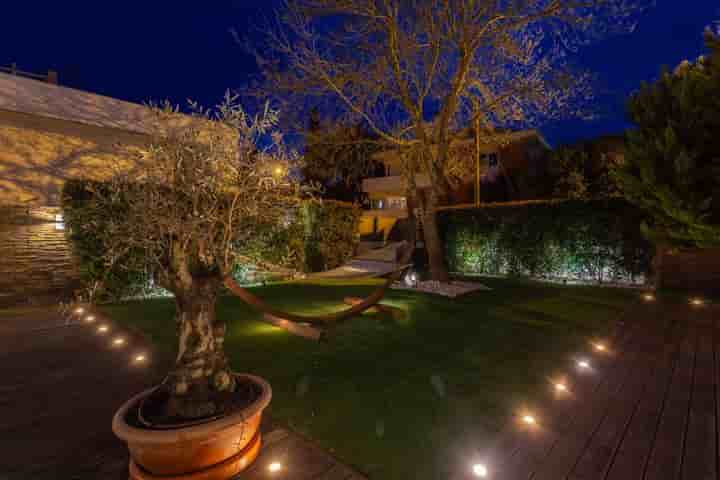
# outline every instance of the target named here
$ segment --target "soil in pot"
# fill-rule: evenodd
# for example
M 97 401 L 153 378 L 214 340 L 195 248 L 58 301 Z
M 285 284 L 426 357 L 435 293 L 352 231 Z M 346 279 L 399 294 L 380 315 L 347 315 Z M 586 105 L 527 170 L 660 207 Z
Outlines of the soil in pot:
M 262 389 L 258 384 L 246 379 L 238 378 L 235 390 L 231 392 L 211 392 L 208 399 L 217 406 L 217 413 L 208 416 L 189 419 L 174 415 L 168 415 L 168 406 L 171 399 L 169 388 L 162 385 L 142 400 L 134 407 L 129 409 L 124 420 L 131 426 L 138 428 L 156 430 L 163 430 L 186 427 L 206 423 L 230 415 L 247 407 L 260 397 Z

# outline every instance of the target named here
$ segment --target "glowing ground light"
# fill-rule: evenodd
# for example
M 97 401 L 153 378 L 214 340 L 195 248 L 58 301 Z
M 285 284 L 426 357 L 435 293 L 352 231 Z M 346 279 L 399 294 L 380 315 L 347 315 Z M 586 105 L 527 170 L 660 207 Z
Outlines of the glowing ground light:
M 486 466 L 486 465 L 479 463 L 478 464 L 474 464 L 472 467 L 472 471 L 475 477 L 486 478 L 488 475 L 488 470 Z
M 84 318 L 87 323 L 93 323 L 95 320 L 95 316 L 91 315 L 90 315 Z
M 695 306 L 700 306 L 704 304 L 704 303 L 703 299 L 696 297 L 691 299 L 690 298 L 690 303 Z
M 645 293 L 642 298 L 646 301 L 653 301 L 655 300 L 655 296 L 654 295 L 650 293 Z
M 78 314 L 78 315 L 83 313 L 84 311 L 84 309 L 80 307 L 79 307 L 75 309 L 75 313 Z
M 530 415 L 525 415 L 522 417 L 522 421 L 526 424 L 530 425 L 534 425 L 536 422 L 536 420 L 534 416 Z
M 561 392 L 566 392 L 567 390 L 567 386 L 563 383 L 559 382 L 554 385 L 556 391 Z
M 283 169 L 280 167 L 276 167 L 274 171 L 276 175 L 281 175 L 283 173 Z
M 125 344 L 125 339 L 121 337 L 118 337 L 113 340 L 113 345 L 117 346 L 121 346 Z
M 282 464 L 278 462 L 273 462 L 269 464 L 268 469 L 271 473 L 276 473 L 282 470 Z
M 136 363 L 142 363 L 146 361 L 146 356 L 143 354 L 138 354 L 134 356 L 133 361 Z
M 602 343 L 595 343 L 593 346 L 596 351 L 602 352 L 606 351 L 606 346 Z
M 104 325 L 102 325 L 98 327 L 97 331 L 100 333 L 104 333 L 108 331 L 109 330 L 108 326 Z
M 588 361 L 584 360 L 581 360 L 577 362 L 577 366 L 582 369 L 589 369 L 590 367 L 590 365 Z

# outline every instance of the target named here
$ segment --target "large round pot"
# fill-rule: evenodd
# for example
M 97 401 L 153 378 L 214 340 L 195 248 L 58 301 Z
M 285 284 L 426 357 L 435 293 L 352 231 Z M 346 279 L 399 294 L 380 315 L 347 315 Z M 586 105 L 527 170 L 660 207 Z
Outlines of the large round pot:
M 252 375 L 240 374 L 236 376 L 240 382 L 252 382 L 260 387 L 261 392 L 257 399 L 245 408 L 223 417 L 201 424 L 179 428 L 158 430 L 134 427 L 126 422 L 127 412 L 158 387 L 149 389 L 133 397 L 118 410 L 113 419 L 112 428 L 114 433 L 128 444 L 130 455 L 130 480 L 227 480 L 249 466 L 259 453 L 261 441 L 259 427 L 263 409 L 269 404 L 271 397 L 271 387 L 265 380 Z

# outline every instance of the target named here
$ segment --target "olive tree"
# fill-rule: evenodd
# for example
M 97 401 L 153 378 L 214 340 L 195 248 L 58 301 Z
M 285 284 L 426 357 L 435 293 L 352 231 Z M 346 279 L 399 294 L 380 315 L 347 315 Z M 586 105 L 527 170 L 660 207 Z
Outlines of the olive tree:
M 417 199 L 432 279 L 443 281 L 449 277 L 436 221 L 436 211 L 446 200 L 452 181 L 450 174 L 454 141 L 473 129 L 480 142 L 491 138 L 496 142 L 499 130 L 522 126 L 537 126 L 541 121 L 586 112 L 582 105 L 592 98 L 591 75 L 573 67 L 571 60 L 579 46 L 613 32 L 631 30 L 644 0 L 288 0 L 275 25 L 267 26 L 261 46 L 254 49 L 268 89 L 298 109 L 321 107 L 340 121 L 361 122 L 373 136 L 366 140 L 380 143 L 383 149 L 396 149 L 404 160 L 404 175 L 409 195 Z M 429 180 L 430 188 L 417 188 L 419 173 Z
M 299 157 L 286 147 L 277 128 L 279 112 L 267 106 L 256 115 L 250 115 L 229 95 L 217 109 L 208 112 L 193 105 L 192 115 L 180 115 L 176 109 L 167 106 L 153 108 L 152 137 L 146 152 L 131 171 L 119 170 L 109 181 L 93 186 L 87 207 L 100 214 L 111 215 L 102 237 L 110 268 L 149 268 L 157 284 L 175 294 L 178 350 L 174 366 L 165 383 L 171 393 L 166 415 L 193 418 L 219 413 L 222 395 L 234 391 L 236 385 L 223 348 L 226 326 L 215 314 L 216 301 L 224 279 L 235 267 L 246 243 L 260 230 L 277 225 L 298 198 L 299 187 L 288 173 Z M 92 222 L 79 227 L 93 229 Z

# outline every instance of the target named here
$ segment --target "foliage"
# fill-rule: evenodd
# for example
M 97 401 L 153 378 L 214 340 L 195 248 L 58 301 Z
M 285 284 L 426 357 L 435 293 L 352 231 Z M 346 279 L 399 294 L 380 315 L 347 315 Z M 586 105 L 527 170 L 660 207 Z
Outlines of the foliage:
M 318 110 L 314 110 L 305 137 L 305 149 L 302 173 L 305 181 L 315 182 L 323 187 L 320 194 L 323 198 L 352 202 L 358 200 L 361 193 L 361 182 L 363 178 L 373 176 L 382 165 L 371 157 L 379 151 L 377 138 L 360 125 L 347 125 L 331 121 L 322 121 Z
M 556 182 L 554 195 L 571 199 L 586 199 L 589 197 L 588 188 L 588 182 L 585 175 L 585 167 L 588 162 L 588 157 L 586 152 L 576 150 L 568 148 L 562 148 L 553 152 L 553 160 L 560 170 L 560 175 Z
M 649 266 L 650 249 L 638 230 L 639 212 L 620 200 L 606 201 L 531 202 L 508 206 L 501 206 L 443 212 L 441 217 L 446 237 L 446 249 L 449 263 L 455 271 L 468 274 L 517 275 L 560 280 L 632 283 L 641 281 Z
M 290 0 L 277 28 L 266 28 L 268 37 L 254 53 L 271 90 L 303 115 L 301 105 L 326 105 L 338 118 L 365 125 L 384 148 L 397 148 L 408 161 L 403 173 L 420 207 L 432 278 L 442 281 L 448 280 L 435 218 L 436 208 L 448 197 L 448 165 L 454 140 L 463 136 L 468 126 L 474 126 L 486 136 L 492 136 L 497 128 L 532 125 L 550 117 L 581 115 L 584 111 L 584 102 L 591 98 L 591 75 L 572 67 L 568 59 L 578 46 L 614 31 L 623 31 L 634 26 L 635 15 L 648 0 L 605 0 L 578 4 L 553 0 L 527 0 L 508 2 L 461 0 L 401 1 L 352 0 Z M 432 188 L 416 189 L 415 174 L 426 174 Z
M 624 139 L 613 136 L 601 137 L 595 140 L 558 148 L 551 155 L 551 162 L 559 171 L 555 181 L 555 196 L 563 198 L 578 199 L 600 199 L 618 197 L 620 193 L 617 185 L 611 173 L 622 160 L 622 153 L 624 149 Z
M 88 195 L 82 198 L 87 215 L 77 217 L 72 230 L 101 244 L 106 269 L 135 272 L 147 269 L 158 284 L 173 293 L 177 309 L 178 353 L 175 366 L 163 386 L 171 395 L 163 414 L 165 418 L 199 418 L 221 413 L 224 405 L 217 395 L 235 390 L 236 380 L 229 368 L 223 347 L 226 326 L 215 318 L 215 304 L 224 279 L 235 271 L 242 258 L 242 250 L 257 233 L 277 225 L 289 209 L 299 202 L 301 189 L 290 172 L 299 157 L 286 147 L 277 128 L 278 112 L 268 107 L 252 116 L 228 94 L 222 104 L 210 112 L 191 103 L 192 115 L 181 115 L 170 104 L 150 109 L 150 141 L 147 149 L 131 170 L 120 164 L 111 166 L 115 173 L 103 184 L 86 183 Z
M 648 213 L 649 219 L 644 225 L 645 234 L 655 241 L 679 246 L 708 247 L 720 245 L 720 134 L 720 36 L 708 32 L 706 38 L 710 54 L 699 59 L 694 63 L 684 62 L 673 72 L 664 72 L 655 84 L 645 84 L 631 100 L 629 106 L 630 116 L 638 127 L 628 132 L 626 162 L 615 174 L 626 198 Z
M 265 261 L 304 272 L 314 272 L 328 270 L 344 264 L 354 253 L 359 242 L 358 228 L 362 212 L 358 205 L 328 200 L 309 199 L 304 201 L 287 216 L 286 220 L 280 228 L 269 229 L 259 234 L 250 244 L 246 252 L 250 258 L 260 262 Z
M 304 204 L 302 210 L 303 221 L 305 228 L 306 254 L 306 268 L 310 271 L 319 271 L 332 269 L 341 265 L 354 254 L 359 242 L 359 225 L 362 212 L 358 205 L 350 205 L 339 202 L 327 201 L 322 202 L 310 201 Z
M 103 241 L 110 223 L 110 219 L 127 215 L 127 204 L 119 200 L 113 203 L 113 210 L 99 209 L 91 200 L 94 191 L 107 190 L 107 186 L 101 182 L 71 179 L 64 184 L 62 195 L 62 206 L 64 221 L 67 226 L 66 233 L 73 253 L 78 262 L 81 279 L 88 290 L 92 301 L 115 300 L 147 293 L 150 283 L 151 275 L 147 267 L 138 267 L 144 263 L 141 251 L 136 249 L 125 253 L 122 257 L 111 261 L 127 267 L 114 269 Z

